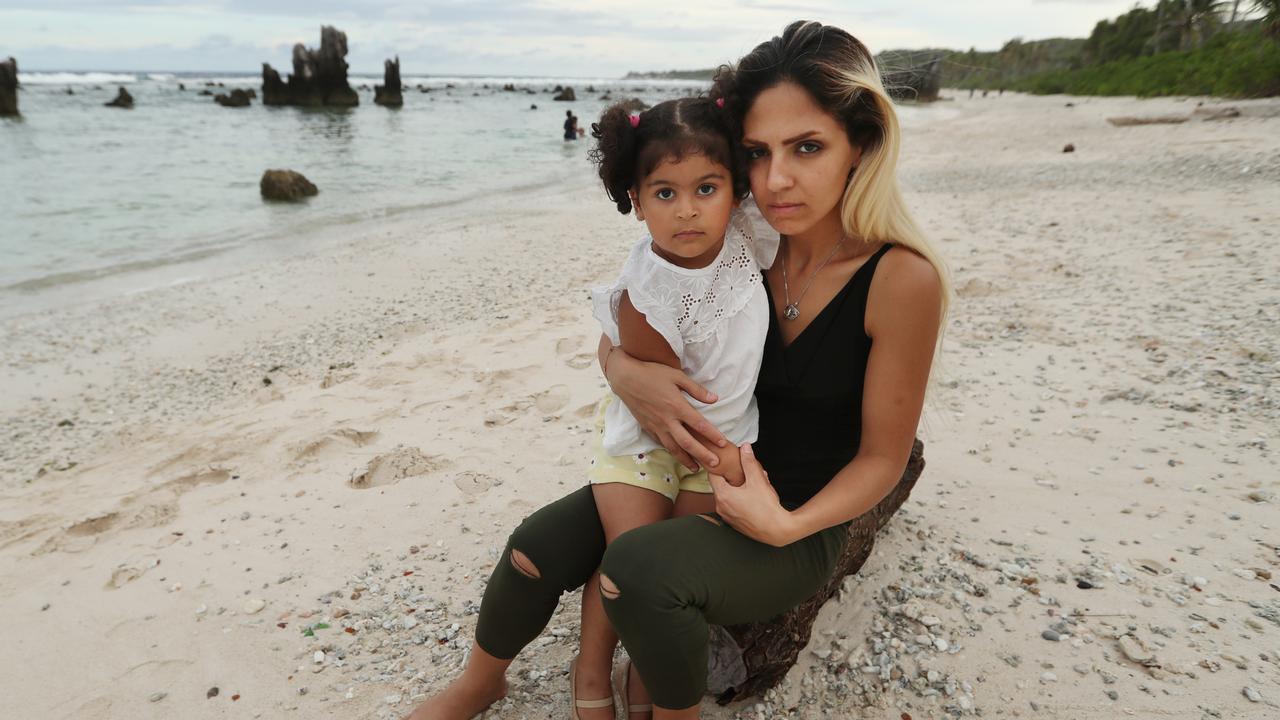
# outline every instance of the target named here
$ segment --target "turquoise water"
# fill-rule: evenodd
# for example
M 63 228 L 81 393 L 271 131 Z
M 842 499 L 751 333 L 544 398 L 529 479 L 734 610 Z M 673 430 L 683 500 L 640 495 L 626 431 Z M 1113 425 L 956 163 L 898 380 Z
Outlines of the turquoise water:
M 372 104 L 372 86 L 382 78 L 351 77 L 352 87 L 360 87 L 361 107 L 347 110 L 251 107 L 228 109 L 197 93 L 209 82 L 260 90 L 260 76 L 77 73 L 21 73 L 20 120 L 0 120 L 0 315 L 48 305 L 51 297 L 79 299 L 78 287 L 127 292 L 152 285 L 161 269 L 170 277 L 199 278 L 211 258 L 243 257 L 243 261 L 309 249 L 308 233 L 452 203 L 478 196 L 561 182 L 572 175 L 588 172 L 585 142 L 562 141 L 564 109 L 572 109 L 586 128 L 607 103 L 599 99 L 602 91 L 652 102 L 701 89 L 702 83 L 597 79 L 405 77 L 404 107 L 395 111 Z M 320 195 L 298 205 L 264 203 L 257 182 L 268 167 L 299 170 L 320 187 Z M 102 107 L 124 85 L 136 100 L 132 111 Z M 550 91 L 557 83 L 575 86 L 578 102 L 553 102 Z M 500 91 L 505 82 L 536 93 Z

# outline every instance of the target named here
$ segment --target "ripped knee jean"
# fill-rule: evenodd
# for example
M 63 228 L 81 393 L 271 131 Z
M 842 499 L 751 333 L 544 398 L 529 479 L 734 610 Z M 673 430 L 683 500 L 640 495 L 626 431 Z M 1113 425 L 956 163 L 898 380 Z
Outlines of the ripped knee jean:
M 687 516 L 637 528 L 618 537 L 607 549 L 590 487 L 584 487 L 534 513 L 516 529 L 492 574 L 482 602 L 475 639 L 486 652 L 503 659 L 513 658 L 546 627 L 563 593 L 582 586 L 599 567 L 604 608 L 658 707 L 677 710 L 698 704 L 705 693 L 709 624 L 729 625 L 766 620 L 784 612 L 816 593 L 828 580 L 848 540 L 847 524 L 836 525 L 780 549 L 749 539 L 713 515 Z

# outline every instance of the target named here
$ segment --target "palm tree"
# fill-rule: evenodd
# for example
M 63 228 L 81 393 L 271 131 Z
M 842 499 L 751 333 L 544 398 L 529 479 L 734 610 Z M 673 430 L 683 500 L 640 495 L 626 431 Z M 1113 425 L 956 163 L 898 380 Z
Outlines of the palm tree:
M 1219 11 L 1225 3 L 1221 0 L 1185 0 L 1176 11 L 1178 15 L 1176 19 L 1180 30 L 1179 49 L 1184 50 L 1189 49 L 1193 40 L 1196 47 L 1203 44 L 1204 40 L 1210 35 L 1217 24 Z
M 1280 0 L 1252 0 L 1252 9 L 1263 13 L 1262 23 L 1267 32 L 1273 37 L 1280 38 Z
M 1166 39 L 1173 34 L 1170 30 L 1176 30 L 1181 25 L 1180 17 L 1185 6 L 1185 0 L 1158 0 L 1156 7 L 1155 27 L 1149 43 L 1152 53 L 1159 53 L 1166 49 Z

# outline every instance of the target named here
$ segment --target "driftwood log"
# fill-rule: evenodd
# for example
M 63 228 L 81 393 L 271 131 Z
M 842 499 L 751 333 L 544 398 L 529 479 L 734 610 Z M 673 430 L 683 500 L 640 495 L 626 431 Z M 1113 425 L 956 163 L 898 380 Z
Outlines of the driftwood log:
M 1126 116 L 1107 118 L 1107 122 L 1114 126 L 1123 127 L 1156 124 L 1179 124 L 1187 122 L 1190 118 L 1187 116 L 1165 116 L 1143 117 L 1131 117 Z
M 19 115 L 17 91 L 18 86 L 16 61 L 12 56 L 4 61 L 0 61 L 0 116 L 15 116 Z
M 721 704 L 761 694 L 782 680 L 809 641 L 813 624 L 821 608 L 840 588 L 846 576 L 857 573 L 871 554 L 876 534 L 905 502 L 924 468 L 923 443 L 916 438 L 908 463 L 897 486 L 870 511 L 853 521 L 849 529 L 850 541 L 837 564 L 837 569 L 825 587 L 813 597 L 784 614 L 769 621 L 724 627 L 712 626 L 708 674 L 708 689 Z
M 926 51 L 889 53 L 878 59 L 881 66 L 889 68 L 882 71 L 882 80 L 886 90 L 894 99 L 921 102 L 930 102 L 938 100 L 942 82 L 942 65 L 941 58 Z

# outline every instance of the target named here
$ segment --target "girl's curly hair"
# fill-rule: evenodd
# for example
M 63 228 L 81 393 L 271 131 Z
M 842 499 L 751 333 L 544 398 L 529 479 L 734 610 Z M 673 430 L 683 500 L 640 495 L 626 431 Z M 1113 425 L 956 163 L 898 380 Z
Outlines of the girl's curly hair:
M 729 170 L 735 197 L 744 198 L 749 190 L 745 159 L 738 144 L 733 139 L 733 129 L 726 112 L 714 101 L 704 96 L 664 101 L 640 113 L 638 123 L 632 124 L 634 101 L 624 101 L 610 106 L 590 128 L 597 143 L 590 153 L 608 195 L 616 204 L 618 211 L 625 215 L 633 209 L 628 191 L 634 188 L 664 160 L 678 161 L 688 155 L 701 154 Z

